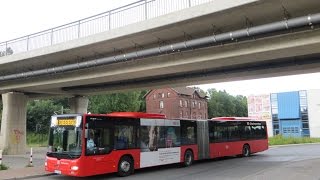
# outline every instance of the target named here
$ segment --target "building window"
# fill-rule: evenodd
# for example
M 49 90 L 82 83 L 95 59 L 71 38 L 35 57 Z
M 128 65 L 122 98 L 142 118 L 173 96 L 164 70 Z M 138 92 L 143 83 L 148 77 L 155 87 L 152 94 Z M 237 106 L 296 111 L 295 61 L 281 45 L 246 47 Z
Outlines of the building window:
M 201 102 L 199 102 L 198 107 L 200 110 L 201 108 Z
M 167 95 L 168 99 L 170 96 L 170 92 L 168 92 Z
M 186 99 L 185 102 L 185 107 L 188 107 L 188 103 Z
M 184 117 L 183 116 L 183 111 L 180 111 L 180 118 Z
M 160 101 L 160 109 L 163 109 L 164 107 L 164 102 L 162 101 Z
M 192 118 L 195 119 L 196 119 L 197 115 L 196 117 L 196 112 L 193 112 L 192 114 Z
M 182 107 L 182 100 L 180 100 L 180 107 Z
M 192 108 L 196 107 L 195 106 L 195 101 L 192 101 Z
M 162 92 L 162 98 L 166 97 L 165 96 L 164 92 L 163 94 Z
M 304 89 L 303 91 L 299 91 L 299 96 L 302 97 L 306 98 L 307 97 L 307 93 Z
M 188 118 L 189 118 L 188 113 L 189 112 L 185 112 L 185 117 Z
M 153 99 L 156 99 L 156 94 L 153 94 Z
M 273 115 L 277 115 L 278 113 L 278 108 L 272 108 L 272 113 Z
M 302 122 L 302 128 L 305 129 L 309 129 L 309 125 L 308 122 Z

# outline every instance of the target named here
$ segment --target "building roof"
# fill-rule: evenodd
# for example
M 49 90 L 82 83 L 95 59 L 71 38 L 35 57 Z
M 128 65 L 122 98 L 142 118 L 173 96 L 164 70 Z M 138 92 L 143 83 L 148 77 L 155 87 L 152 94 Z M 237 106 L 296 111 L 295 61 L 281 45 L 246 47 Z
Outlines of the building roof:
M 190 96 L 194 94 L 195 91 L 199 96 L 199 97 L 203 98 L 207 98 L 208 96 L 207 97 L 206 93 L 198 91 L 197 89 L 189 87 L 177 87 L 173 88 L 170 88 L 179 94 L 186 95 Z M 147 92 L 144 96 L 144 99 L 149 93 L 153 90 L 151 90 Z
M 179 94 L 187 95 L 191 96 L 194 92 L 198 92 L 197 93 L 201 98 L 205 98 L 208 96 L 205 93 L 201 92 L 194 88 L 188 87 L 178 87 L 174 88 L 171 88 Z

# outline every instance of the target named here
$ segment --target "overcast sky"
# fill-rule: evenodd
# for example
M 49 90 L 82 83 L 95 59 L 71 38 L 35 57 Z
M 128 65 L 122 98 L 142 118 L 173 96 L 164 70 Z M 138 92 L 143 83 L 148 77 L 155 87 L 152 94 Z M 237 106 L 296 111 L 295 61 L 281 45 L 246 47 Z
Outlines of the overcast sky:
M 1 1 L 0 8 L 1 6 L 0 15 L 1 19 L 0 32 L 0 42 L 9 40 L 48 29 L 68 23 L 90 16 L 101 13 L 136 1 L 133 0 L 57 0 L 53 1 L 37 0 L 8 0 L 4 1 Z M 206 90 L 210 88 L 215 88 L 219 90 L 225 89 L 230 94 L 235 95 L 239 94 L 244 95 L 268 93 L 312 89 L 320 89 L 320 73 L 313 74 L 285 77 L 272 78 L 253 80 L 212 84 L 208 85 L 201 85 L 200 87 Z
M 312 74 L 308 74 L 288 76 L 269 78 L 249 80 L 230 82 L 211 84 L 200 85 L 201 89 L 206 90 L 210 88 L 214 88 L 220 90 L 225 90 L 229 93 L 233 95 L 246 95 L 244 96 L 252 95 L 256 95 L 281 92 L 295 91 L 313 89 L 320 89 L 320 82 L 319 84 L 320 77 L 320 73 L 314 73 Z

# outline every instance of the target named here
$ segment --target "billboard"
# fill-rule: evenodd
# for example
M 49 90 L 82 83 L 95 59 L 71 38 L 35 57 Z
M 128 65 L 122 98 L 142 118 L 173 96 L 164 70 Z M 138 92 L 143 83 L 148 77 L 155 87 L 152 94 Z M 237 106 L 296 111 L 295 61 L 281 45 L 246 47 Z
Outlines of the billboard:
M 270 95 L 266 94 L 268 95 L 250 95 L 248 98 L 248 116 L 251 117 L 252 117 L 258 120 L 271 120 L 271 110 Z
M 268 130 L 268 136 L 272 136 L 273 135 L 272 120 L 271 109 L 270 94 L 265 94 L 263 95 L 250 95 L 247 100 L 248 102 L 248 116 L 257 120 L 261 120 L 266 121 Z

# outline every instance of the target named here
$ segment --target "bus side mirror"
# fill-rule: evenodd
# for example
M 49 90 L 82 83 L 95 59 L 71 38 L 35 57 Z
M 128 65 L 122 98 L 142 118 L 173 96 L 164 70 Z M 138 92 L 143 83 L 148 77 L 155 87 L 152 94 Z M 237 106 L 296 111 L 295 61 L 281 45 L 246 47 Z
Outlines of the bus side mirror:
M 88 129 L 85 129 L 85 138 L 88 138 Z

